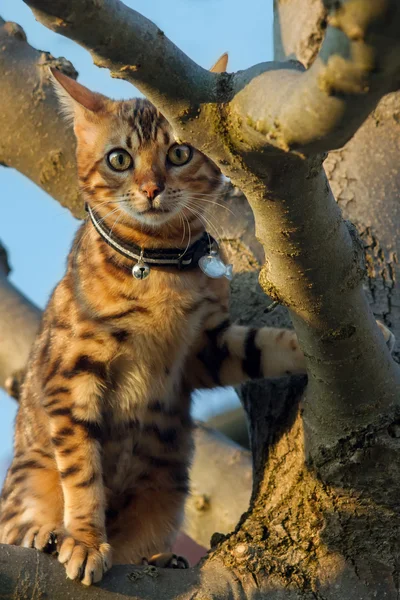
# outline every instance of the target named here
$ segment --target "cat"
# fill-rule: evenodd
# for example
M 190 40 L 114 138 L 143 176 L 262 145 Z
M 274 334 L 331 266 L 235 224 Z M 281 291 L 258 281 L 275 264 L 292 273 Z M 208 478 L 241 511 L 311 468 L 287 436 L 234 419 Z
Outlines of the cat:
M 293 331 L 263 327 L 258 330 L 229 323 L 229 279 L 212 279 L 199 268 L 199 259 L 210 252 L 212 242 L 202 224 L 204 211 L 217 198 L 223 178 L 218 167 L 200 151 L 176 140 L 168 121 L 146 100 L 114 101 L 93 92 L 58 71 L 52 73 L 65 115 L 73 120 L 76 139 L 79 186 L 90 213 L 74 239 L 65 275 L 50 297 L 26 370 L 15 427 L 14 456 L 6 477 L 0 504 L 0 542 L 56 552 L 70 579 L 80 579 L 86 586 L 99 581 L 113 563 L 141 563 L 144 556 L 157 565 L 186 568 L 187 562 L 170 551 L 182 521 L 184 502 L 189 490 L 189 469 L 193 448 L 190 399 L 193 389 L 239 384 L 247 379 L 305 372 L 305 360 Z M 176 256 L 171 266 L 159 263 Z

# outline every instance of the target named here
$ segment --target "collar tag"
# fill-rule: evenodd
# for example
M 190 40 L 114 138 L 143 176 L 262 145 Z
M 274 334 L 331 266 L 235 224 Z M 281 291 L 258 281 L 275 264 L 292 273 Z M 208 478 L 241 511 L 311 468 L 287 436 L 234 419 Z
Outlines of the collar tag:
M 230 282 L 233 277 L 233 265 L 231 264 L 226 265 L 222 260 L 219 254 L 218 249 L 214 247 L 210 251 L 208 255 L 202 256 L 199 260 L 199 266 L 203 273 L 205 273 L 208 277 L 212 278 L 216 278 L 226 277 Z

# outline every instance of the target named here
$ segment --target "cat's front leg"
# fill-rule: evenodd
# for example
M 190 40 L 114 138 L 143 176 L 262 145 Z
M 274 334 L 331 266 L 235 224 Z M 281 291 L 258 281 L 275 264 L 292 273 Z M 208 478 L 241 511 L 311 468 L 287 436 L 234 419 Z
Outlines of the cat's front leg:
M 82 579 L 83 584 L 88 585 L 100 581 L 103 575 L 111 566 L 111 549 L 107 541 L 105 526 L 105 494 L 102 476 L 101 449 L 99 437 L 101 430 L 100 402 L 99 391 L 104 383 L 100 379 L 101 370 L 97 367 L 97 373 L 91 367 L 91 363 L 87 358 L 76 367 L 60 369 L 56 377 L 46 385 L 47 392 L 43 405 L 50 420 L 51 439 L 57 466 L 60 476 L 64 505 L 64 522 L 65 534 L 57 539 L 58 560 L 65 565 L 67 576 L 71 579 Z

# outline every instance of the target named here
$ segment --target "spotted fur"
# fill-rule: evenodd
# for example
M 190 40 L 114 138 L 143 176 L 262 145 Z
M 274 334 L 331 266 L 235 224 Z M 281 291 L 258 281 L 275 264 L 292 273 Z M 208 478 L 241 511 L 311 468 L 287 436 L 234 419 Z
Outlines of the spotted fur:
M 131 275 L 132 262 L 115 252 L 100 237 L 88 219 L 77 233 L 68 261 L 66 273 L 50 299 L 31 355 L 21 395 L 15 430 L 14 457 L 3 488 L 0 511 L 0 542 L 45 550 L 56 547 L 59 561 L 65 564 L 68 578 L 81 578 L 86 585 L 98 581 L 111 565 L 111 546 L 115 563 L 136 563 L 159 552 L 169 552 L 181 523 L 184 502 L 189 490 L 189 467 L 193 449 L 190 395 L 194 389 L 236 384 L 248 379 L 304 372 L 304 359 L 293 332 L 268 328 L 252 329 L 231 324 L 228 311 L 229 282 L 210 279 L 197 268 L 181 272 L 173 268 L 152 268 L 150 278 L 137 282 Z M 176 141 L 171 126 L 147 100 L 113 101 L 92 92 L 58 73 L 59 93 L 68 113 L 73 116 L 77 145 L 77 160 L 82 196 L 118 237 L 146 248 L 185 247 L 204 233 L 203 215 L 217 196 L 222 177 L 217 166 L 196 149 L 187 165 L 173 166 L 165 159 L 169 149 Z M 133 168 L 122 173 L 111 170 L 106 155 L 114 148 L 122 148 L 133 158 Z M 148 214 L 149 206 L 160 211 Z

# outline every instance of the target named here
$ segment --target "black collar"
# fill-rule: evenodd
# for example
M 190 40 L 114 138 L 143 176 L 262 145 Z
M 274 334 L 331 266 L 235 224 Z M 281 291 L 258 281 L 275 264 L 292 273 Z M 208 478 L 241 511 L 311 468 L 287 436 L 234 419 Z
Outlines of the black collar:
M 151 249 L 145 249 L 135 244 L 129 244 L 114 235 L 110 229 L 101 222 L 98 216 L 86 202 L 85 207 L 95 228 L 106 243 L 123 256 L 136 262 L 140 261 L 153 266 L 161 266 L 176 267 L 180 270 L 192 269 L 196 267 L 201 257 L 210 254 L 211 250 L 218 248 L 217 243 L 213 237 L 206 232 L 196 241 L 185 250 L 181 248 Z

